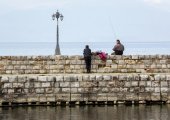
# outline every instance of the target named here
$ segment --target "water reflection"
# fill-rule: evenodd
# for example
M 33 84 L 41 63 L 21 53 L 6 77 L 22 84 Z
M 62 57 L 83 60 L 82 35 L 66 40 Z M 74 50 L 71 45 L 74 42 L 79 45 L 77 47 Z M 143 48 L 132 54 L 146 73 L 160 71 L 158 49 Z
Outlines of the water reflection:
M 161 105 L 145 106 L 147 105 L 131 106 L 119 105 L 117 106 L 91 106 L 77 107 L 79 106 L 73 107 L 58 107 L 60 106 L 54 107 L 28 107 L 0 108 L 0 120 L 170 120 L 170 105 Z

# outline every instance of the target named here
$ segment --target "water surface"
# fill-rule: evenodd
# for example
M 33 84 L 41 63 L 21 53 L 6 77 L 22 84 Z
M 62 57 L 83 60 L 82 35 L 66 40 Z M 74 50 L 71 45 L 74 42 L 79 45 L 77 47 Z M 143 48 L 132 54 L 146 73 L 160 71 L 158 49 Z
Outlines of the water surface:
M 81 107 L 77 106 L 73 107 L 59 107 L 61 106 L 53 107 L 21 107 L 5 108 L 0 108 L 0 120 L 170 120 L 170 105 L 159 105 L 145 106 L 147 105 L 131 106 L 120 105 L 116 106 L 85 106 Z

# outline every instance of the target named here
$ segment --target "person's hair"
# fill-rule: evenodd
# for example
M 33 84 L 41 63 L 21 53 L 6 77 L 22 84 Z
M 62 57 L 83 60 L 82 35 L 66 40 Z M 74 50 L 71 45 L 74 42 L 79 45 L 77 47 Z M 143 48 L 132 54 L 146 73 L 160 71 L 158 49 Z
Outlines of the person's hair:
M 89 45 L 84 46 L 87 48 L 89 48 Z
M 120 40 L 118 39 L 117 38 L 117 43 L 120 44 Z

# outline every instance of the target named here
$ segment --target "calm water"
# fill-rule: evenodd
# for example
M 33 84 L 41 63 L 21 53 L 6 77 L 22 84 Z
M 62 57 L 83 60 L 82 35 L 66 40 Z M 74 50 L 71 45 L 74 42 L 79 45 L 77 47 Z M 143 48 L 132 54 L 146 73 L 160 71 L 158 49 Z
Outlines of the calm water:
M 161 105 L 145 106 L 147 105 L 131 106 L 119 105 L 117 106 L 105 106 L 101 107 L 97 106 L 93 107 L 94 106 L 77 107 L 79 106 L 73 107 L 26 107 L 6 108 L 0 108 L 0 120 L 170 120 L 170 105 Z
M 0 43 L 0 55 L 54 55 L 55 48 L 55 44 L 57 43 L 49 43 L 51 42 L 43 43 L 44 42 L 36 43 L 38 42 L 34 43 L 29 42 L 31 43 Z M 146 54 L 146 55 L 149 54 L 153 55 L 154 54 L 170 54 L 170 42 L 153 42 L 147 43 L 131 42 L 129 43 L 123 43 L 125 47 L 125 51 L 124 54 L 127 55 Z M 113 47 L 115 43 L 107 42 L 88 43 L 78 42 L 67 42 L 63 43 L 60 43 L 61 53 L 64 55 L 81 55 L 85 45 L 88 44 L 92 50 L 92 51 L 96 51 L 101 50 L 108 53 L 109 54 L 111 54 L 112 50 Z

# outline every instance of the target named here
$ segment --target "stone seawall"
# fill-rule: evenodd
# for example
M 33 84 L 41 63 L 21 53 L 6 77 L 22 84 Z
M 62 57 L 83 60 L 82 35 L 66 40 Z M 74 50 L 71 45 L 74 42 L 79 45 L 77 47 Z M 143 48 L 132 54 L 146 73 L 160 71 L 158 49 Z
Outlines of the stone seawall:
M 51 74 L 72 73 L 84 73 L 85 71 L 85 67 L 84 63 L 83 56 L 0 56 L 0 74 Z M 95 56 L 92 57 L 92 72 L 95 73 L 170 73 L 170 55 L 132 55 L 124 56 L 108 56 L 106 62 L 101 61 L 99 57 Z
M 0 101 L 1 105 L 24 104 L 37 104 L 37 105 L 45 103 L 46 104 L 51 104 L 49 103 L 57 104 L 74 102 L 83 103 L 87 104 L 93 102 L 100 102 L 111 103 L 115 104 L 121 102 L 131 101 L 133 102 L 144 103 L 148 101 L 161 101 L 169 103 L 170 101 L 170 74 L 139 74 L 133 73 L 135 74 L 71 74 L 49 75 L 0 75 Z
M 92 56 L 92 74 L 82 74 L 86 72 L 85 67 L 83 56 L 0 56 L 0 105 L 25 104 L 31 105 L 34 104 L 39 105 L 44 103 L 49 104 L 77 103 L 82 103 L 86 104 L 99 102 L 108 103 L 112 103 L 114 104 L 122 102 L 132 102 L 145 103 L 149 101 L 152 102 L 163 102 L 170 103 L 170 55 L 130 55 L 126 56 L 108 56 L 106 61 L 102 62 L 98 56 Z

